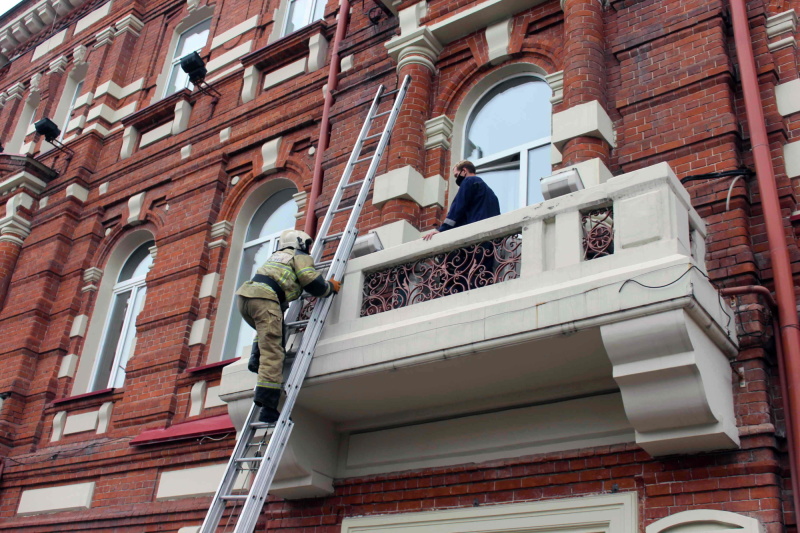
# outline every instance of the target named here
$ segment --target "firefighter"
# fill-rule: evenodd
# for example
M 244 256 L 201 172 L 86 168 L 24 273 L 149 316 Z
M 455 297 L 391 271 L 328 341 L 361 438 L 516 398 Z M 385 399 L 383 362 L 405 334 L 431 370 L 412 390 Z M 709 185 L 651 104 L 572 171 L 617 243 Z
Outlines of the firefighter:
M 332 279 L 326 281 L 316 269 L 309 253 L 313 242 L 310 236 L 302 231 L 288 230 L 281 233 L 278 248 L 257 271 L 252 280 L 245 282 L 237 291 L 237 303 L 239 311 L 246 322 L 255 329 L 257 334 L 252 355 L 248 369 L 259 374 L 253 403 L 261 408 L 258 421 L 265 424 L 274 424 L 279 418 L 278 406 L 281 390 L 283 362 L 285 355 L 283 347 L 283 313 L 290 302 L 296 300 L 304 289 L 313 296 L 324 298 L 338 293 L 341 283 Z

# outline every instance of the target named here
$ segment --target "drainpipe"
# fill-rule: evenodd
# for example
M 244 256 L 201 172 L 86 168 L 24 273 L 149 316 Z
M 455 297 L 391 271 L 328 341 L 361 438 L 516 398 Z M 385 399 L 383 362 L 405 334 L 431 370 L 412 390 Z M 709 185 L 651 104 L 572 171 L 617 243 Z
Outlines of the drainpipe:
M 779 327 L 774 319 L 772 323 L 776 347 L 776 356 L 778 364 L 779 378 L 782 396 L 784 401 L 784 412 L 787 440 L 787 445 L 789 453 L 790 479 L 792 489 L 793 505 L 795 510 L 800 509 L 800 480 L 796 474 L 797 470 L 797 451 L 795 447 L 796 442 L 792 417 L 788 405 L 788 385 L 785 371 L 786 363 Z M 773 314 L 777 312 L 777 305 L 770 291 L 765 286 L 745 286 L 724 288 L 719 291 L 721 296 L 731 296 L 747 294 L 757 294 L 763 296 Z
M 796 300 L 787 243 L 762 107 L 745 0 L 730 0 L 736 54 L 739 64 L 746 112 L 756 170 L 758 187 L 762 203 L 773 273 L 780 331 L 780 338 L 785 355 L 785 369 L 788 394 L 786 404 L 787 419 L 791 417 L 791 426 L 797 428 L 800 424 L 800 351 L 800 326 L 798 322 Z M 792 478 L 796 478 L 796 473 L 791 471 Z M 796 515 L 800 510 L 795 506 Z
M 333 44 L 326 90 L 324 97 L 324 104 L 311 188 L 310 195 L 306 207 L 306 218 L 304 231 L 314 238 L 316 234 L 317 219 L 315 209 L 317 201 L 322 189 L 323 173 L 322 167 L 323 157 L 328 147 L 330 128 L 330 112 L 333 102 L 333 94 L 338 85 L 338 76 L 341 66 L 339 54 L 340 45 L 346 34 L 349 18 L 350 0 L 340 0 L 337 26 Z

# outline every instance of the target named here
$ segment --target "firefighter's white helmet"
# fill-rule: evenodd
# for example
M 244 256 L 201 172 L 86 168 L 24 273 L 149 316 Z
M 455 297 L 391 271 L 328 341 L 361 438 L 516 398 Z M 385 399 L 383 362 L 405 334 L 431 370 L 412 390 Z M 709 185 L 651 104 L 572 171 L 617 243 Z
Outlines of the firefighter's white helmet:
M 278 249 L 281 250 L 287 248 L 294 248 L 308 253 L 310 250 L 313 243 L 313 239 L 309 235 L 302 231 L 291 229 L 282 232 L 280 236 Z

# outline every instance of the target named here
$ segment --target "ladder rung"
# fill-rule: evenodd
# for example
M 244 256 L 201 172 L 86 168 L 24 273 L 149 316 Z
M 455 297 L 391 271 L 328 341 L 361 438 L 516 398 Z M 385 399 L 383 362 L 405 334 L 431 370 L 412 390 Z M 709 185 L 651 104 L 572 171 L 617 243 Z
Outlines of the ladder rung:
M 230 501 L 246 501 L 248 497 L 247 495 L 234 495 L 230 494 L 228 495 L 222 495 L 219 497 L 223 500 Z
M 315 264 L 316 267 L 319 268 L 326 268 L 331 265 L 333 261 L 331 260 L 324 260 L 326 261 L 321 261 Z
M 246 457 L 242 458 L 236 459 L 236 462 L 247 462 L 260 461 L 264 458 L 262 457 Z
M 353 205 L 352 205 L 341 208 L 337 209 L 336 209 L 332 211 L 332 214 L 337 214 L 342 212 L 351 211 L 353 207 Z
M 289 328 L 295 328 L 302 327 L 308 324 L 309 320 L 300 320 L 298 321 L 288 322 L 284 325 Z
M 321 239 L 322 242 L 330 242 L 341 238 L 344 234 L 344 232 L 339 232 L 341 233 L 338 233 L 326 236 Z
M 379 133 L 371 135 L 368 136 L 363 139 L 364 141 L 369 140 L 380 137 L 384 134 L 383 133 L 384 132 Z
M 353 164 L 356 164 L 371 160 L 373 159 L 374 154 L 363 158 L 355 160 Z
M 391 110 L 383 112 L 377 114 L 373 116 L 373 119 L 376 118 L 387 115 L 391 113 Z
M 349 183 L 343 186 L 344 189 L 353 187 L 357 185 L 361 185 L 365 180 L 362 180 L 364 179 Z
M 396 90 L 389 91 L 385 93 L 382 94 L 380 98 L 385 98 L 389 96 L 393 95 L 399 92 L 399 89 L 394 89 Z

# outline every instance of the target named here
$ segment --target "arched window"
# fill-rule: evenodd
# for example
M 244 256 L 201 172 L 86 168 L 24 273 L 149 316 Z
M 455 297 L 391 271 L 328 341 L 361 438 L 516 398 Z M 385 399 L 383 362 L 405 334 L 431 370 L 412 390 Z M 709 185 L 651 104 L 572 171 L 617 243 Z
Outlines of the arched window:
M 285 189 L 272 196 L 257 209 L 248 226 L 236 280 L 237 288 L 254 275 L 257 270 L 276 249 L 279 235 L 283 230 L 293 228 L 296 221 L 297 205 L 292 197 L 295 190 Z M 222 359 L 227 359 L 248 355 L 256 332 L 246 324 L 239 314 L 237 308 L 233 304 L 229 320 Z
M 126 365 L 135 348 L 136 334 L 136 319 L 144 304 L 146 291 L 145 278 L 152 263 L 152 257 L 148 249 L 155 245 L 153 241 L 148 241 L 135 249 L 125 262 L 112 290 L 112 299 L 104 327 L 99 356 L 95 360 L 90 387 L 90 391 L 121 387 L 124 382 Z
M 476 165 L 478 173 L 497 194 L 502 212 L 506 212 L 542 201 L 539 179 L 551 175 L 551 89 L 545 81 L 533 75 L 522 75 L 507 79 L 493 86 L 479 99 L 469 113 L 465 128 L 462 159 L 469 159 Z

